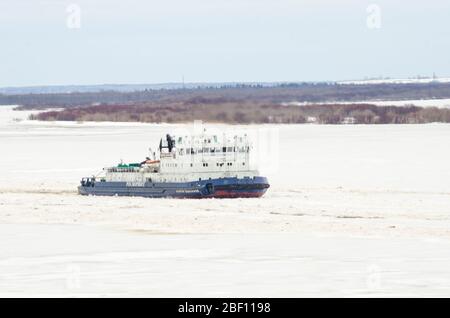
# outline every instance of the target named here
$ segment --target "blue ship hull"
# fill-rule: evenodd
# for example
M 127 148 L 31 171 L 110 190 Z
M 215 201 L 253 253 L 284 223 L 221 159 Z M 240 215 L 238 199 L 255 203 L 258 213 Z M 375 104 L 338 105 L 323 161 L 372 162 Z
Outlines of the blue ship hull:
M 121 196 L 135 196 L 155 198 L 229 198 L 252 197 L 260 197 L 270 188 L 266 177 L 242 178 L 226 178 L 222 178 L 207 180 L 187 182 L 147 182 L 142 186 L 135 186 L 123 182 L 93 181 L 78 187 L 78 192 L 82 195 Z

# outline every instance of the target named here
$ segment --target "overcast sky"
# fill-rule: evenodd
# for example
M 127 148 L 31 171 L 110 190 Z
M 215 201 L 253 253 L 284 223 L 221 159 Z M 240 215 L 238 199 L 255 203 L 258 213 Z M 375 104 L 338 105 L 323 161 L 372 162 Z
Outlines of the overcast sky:
M 352 0 L 91 0 L 0 0 L 0 86 L 124 83 L 151 83 L 180 82 L 183 75 L 186 82 L 265 81 L 307 81 L 359 79 L 380 76 L 399 78 L 426 75 L 450 76 L 450 0 L 376 1 Z

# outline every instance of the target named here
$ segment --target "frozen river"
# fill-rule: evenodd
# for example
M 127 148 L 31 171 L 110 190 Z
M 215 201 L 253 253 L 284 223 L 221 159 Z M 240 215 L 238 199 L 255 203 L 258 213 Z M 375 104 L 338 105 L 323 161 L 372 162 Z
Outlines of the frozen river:
M 369 296 L 448 296 L 450 292 L 450 243 L 446 241 L 436 241 L 401 239 L 380 239 L 308 236 L 297 234 L 257 234 L 159 235 L 143 232 L 103 229 L 69 225 L 16 225 L 1 224 L 0 229 L 2 236 L 0 258 L 0 296 L 69 296 L 206 297 L 269 297 L 332 296 L 336 297 Z
M 186 200 L 129 198 L 80 197 L 75 193 L 79 178 L 97 173 L 102 167 L 124 161 L 139 161 L 148 154 L 148 148 L 157 146 L 160 136 L 184 125 L 35 122 L 24 120 L 29 113 L 12 111 L 10 107 L 0 107 L 0 135 L 2 176 L 0 180 L 0 293 L 4 296 L 12 295 L 179 296 L 333 296 L 422 295 L 449 296 L 450 195 L 450 146 L 450 125 L 440 124 L 416 125 L 342 126 L 308 125 L 250 126 L 252 130 L 269 129 L 278 137 L 272 148 L 277 154 L 265 153 L 270 163 L 261 169 L 269 178 L 272 187 L 262 199 Z

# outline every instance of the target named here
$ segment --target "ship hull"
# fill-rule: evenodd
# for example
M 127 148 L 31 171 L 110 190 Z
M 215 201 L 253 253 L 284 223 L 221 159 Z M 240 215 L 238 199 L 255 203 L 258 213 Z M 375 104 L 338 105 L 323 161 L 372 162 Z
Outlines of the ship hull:
M 124 182 L 95 182 L 89 185 L 82 185 L 78 187 L 78 192 L 82 195 L 117 196 L 134 196 L 154 198 L 239 198 L 262 197 L 269 187 L 267 178 L 263 177 L 255 177 L 253 178 L 222 178 L 207 180 L 187 182 L 147 182 L 140 186 L 138 186 Z

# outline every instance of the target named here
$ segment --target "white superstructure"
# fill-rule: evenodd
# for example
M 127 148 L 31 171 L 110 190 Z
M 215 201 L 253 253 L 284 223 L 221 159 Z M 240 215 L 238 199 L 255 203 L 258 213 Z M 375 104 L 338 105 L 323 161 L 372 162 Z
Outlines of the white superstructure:
M 130 183 L 142 184 L 148 181 L 155 182 L 187 182 L 229 177 L 236 177 L 240 178 L 257 176 L 259 171 L 250 169 L 250 153 L 252 146 L 247 134 L 209 134 L 204 130 L 203 133 L 195 135 L 168 135 L 160 141 L 158 152 L 138 165 L 122 165 L 105 169 L 106 173 L 104 180 L 109 181 L 126 181 Z

